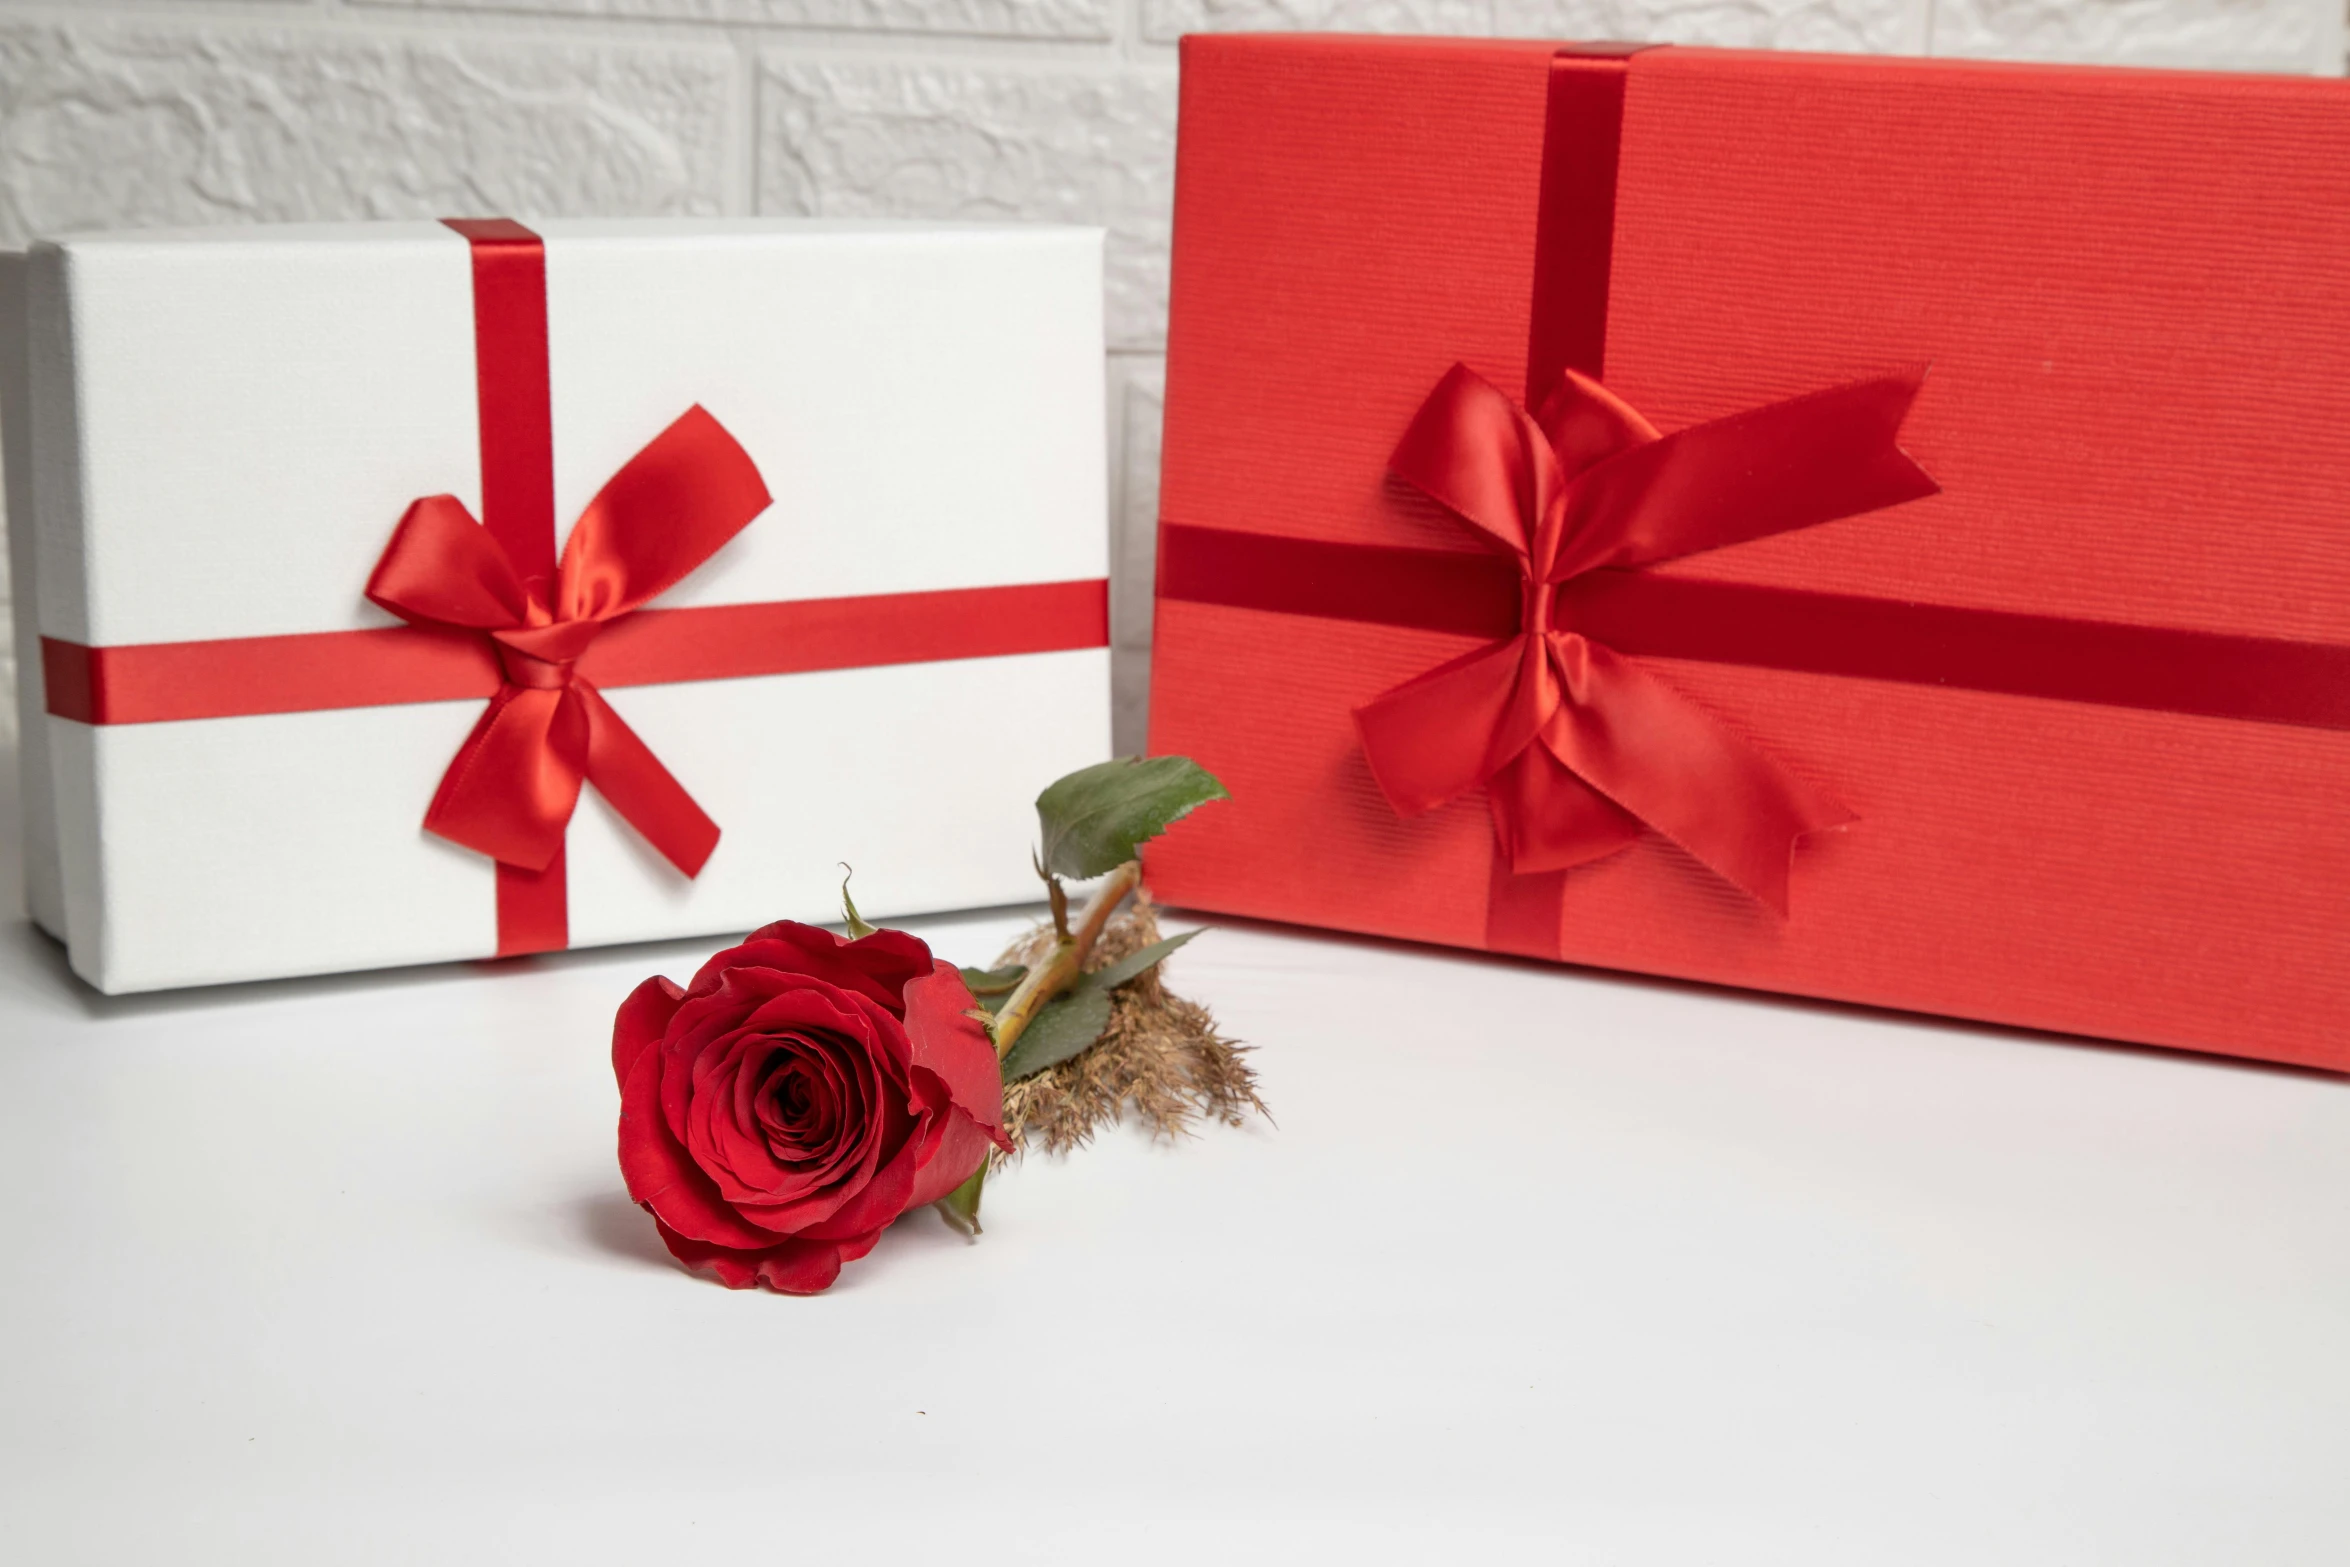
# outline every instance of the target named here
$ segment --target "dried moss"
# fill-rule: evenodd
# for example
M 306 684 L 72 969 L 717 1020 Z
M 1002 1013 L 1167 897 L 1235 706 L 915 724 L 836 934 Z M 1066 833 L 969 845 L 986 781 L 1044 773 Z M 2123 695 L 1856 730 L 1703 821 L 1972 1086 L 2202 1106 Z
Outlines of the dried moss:
M 1020 1153 L 1036 1146 L 1056 1155 L 1087 1144 L 1097 1131 L 1131 1113 L 1157 1137 L 1190 1136 L 1203 1119 L 1239 1127 L 1250 1113 L 1267 1114 L 1245 1047 L 1220 1033 L 1208 1008 L 1170 993 L 1156 967 L 1113 992 L 1111 1020 L 1101 1039 L 1078 1056 L 1005 1089 L 1006 1130 Z M 1139 892 L 1131 905 L 1110 920 L 1085 963 L 1088 970 L 1098 969 L 1160 939 L 1154 907 Z M 1052 949 L 1052 927 L 1040 924 L 1004 953 L 998 964 L 1039 962 Z

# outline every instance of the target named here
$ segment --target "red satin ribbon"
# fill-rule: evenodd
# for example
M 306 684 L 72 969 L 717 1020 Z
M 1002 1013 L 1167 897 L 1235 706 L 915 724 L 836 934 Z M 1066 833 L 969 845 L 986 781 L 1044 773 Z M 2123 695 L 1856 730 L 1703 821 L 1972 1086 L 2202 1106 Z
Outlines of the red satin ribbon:
M 1516 569 L 1522 593 L 1516 634 L 1394 688 L 1355 714 L 1372 773 L 1400 814 L 1417 815 L 1485 785 L 1502 854 L 1516 875 L 1566 870 L 1625 847 L 1648 825 L 1782 915 L 1795 839 L 1854 818 L 1652 675 L 1557 616 L 1558 586 L 1598 569 L 1638 566 L 1898 504 L 1937 489 L 1893 441 L 1918 385 L 1914 374 L 1860 382 L 1660 436 L 1637 412 L 1571 369 L 1534 419 L 1465 366 L 1454 367 L 1420 411 L 1390 460 L 1394 473 L 1431 496 Z
M 2350 646 L 1909 602 L 1600 568 L 1561 586 L 1552 617 L 1625 654 L 1814 673 L 2320 729 L 2350 730 Z M 1494 639 L 1518 633 L 1520 575 L 1489 552 L 1346 544 L 1170 523 L 1162 529 L 1158 569 L 1160 598 Z
M 425 828 L 498 863 L 500 954 L 558 948 L 568 943 L 564 841 L 583 781 L 592 781 L 616 811 L 683 874 L 696 876 L 717 843 L 719 829 L 578 670 L 578 661 L 608 622 L 628 614 L 691 572 L 765 509 L 771 497 L 749 456 L 710 414 L 695 405 L 622 466 L 577 519 L 559 562 L 556 557 L 544 243 L 511 219 L 449 221 L 471 249 L 484 516 L 479 524 L 453 495 L 428 496 L 410 505 L 366 588 L 369 599 L 414 625 L 487 632 L 504 679 L 446 772 L 425 816 Z
M 528 586 L 543 596 L 556 568 L 550 386 L 543 240 L 536 233 L 509 219 L 443 220 L 469 244 L 475 321 L 477 408 L 484 525 Z M 542 867 L 498 860 L 496 873 L 499 955 L 559 949 L 568 944 L 567 868 L 560 843 Z
M 577 663 L 577 673 L 602 689 L 1096 648 L 1107 641 L 1106 583 L 1088 580 L 642 611 L 608 625 Z M 386 629 L 99 647 L 42 638 L 47 712 L 73 721 L 108 725 L 182 721 L 495 697 L 505 679 L 493 642 L 477 632 L 405 626 Z
M 1595 380 L 1604 380 L 1605 331 L 1612 269 L 1613 228 L 1624 99 L 1630 57 L 1656 45 L 1590 41 L 1561 49 L 1551 60 L 1538 208 L 1525 401 L 1528 408 L 1539 408 L 1565 369 L 1575 369 Z
M 583 781 L 592 782 L 619 814 L 686 876 L 696 876 L 716 844 L 720 831 L 576 667 L 607 623 L 629 614 L 700 565 L 768 506 L 770 497 L 751 458 L 708 413 L 696 405 L 632 458 L 583 510 L 564 549 L 550 594 L 541 579 L 527 579 L 502 542 L 451 495 L 429 496 L 410 505 L 366 588 L 367 598 L 413 624 L 487 632 L 503 676 L 499 689 L 448 769 L 425 817 L 426 829 L 502 863 L 541 873 L 559 856 Z

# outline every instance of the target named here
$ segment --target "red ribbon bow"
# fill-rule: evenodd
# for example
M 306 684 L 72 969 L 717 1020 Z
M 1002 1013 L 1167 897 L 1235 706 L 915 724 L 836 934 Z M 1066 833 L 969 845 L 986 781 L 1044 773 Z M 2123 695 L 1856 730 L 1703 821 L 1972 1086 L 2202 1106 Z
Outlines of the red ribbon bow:
M 752 459 L 716 419 L 696 404 L 630 459 L 588 504 L 571 531 L 553 584 L 519 573 L 501 543 L 452 495 L 427 496 L 410 504 L 366 587 L 367 598 L 411 623 L 485 632 L 499 659 L 503 682 L 446 772 L 425 819 L 426 829 L 505 864 L 543 871 L 559 854 L 584 778 L 677 869 L 694 877 L 717 844 L 719 829 L 575 667 L 597 634 L 692 572 L 767 507 L 771 498 Z
M 1938 485 L 1894 444 L 1921 373 L 1867 379 L 1664 435 L 1597 382 L 1571 369 L 1534 418 L 1486 380 L 1456 364 L 1421 408 L 1390 460 L 1394 474 L 1432 497 L 1518 568 L 1523 588 L 1521 627 L 1515 636 L 1458 658 L 1387 692 L 1354 714 L 1373 774 L 1399 813 L 1415 816 L 1486 784 L 1501 851 L 1516 874 L 1563 870 L 1620 850 L 1650 826 L 1781 915 L 1787 912 L 1791 850 L 1800 836 L 1857 819 L 1662 681 L 1560 620 L 1559 586 L 1585 573 L 1650 563 L 1822 523 L 1937 493 Z

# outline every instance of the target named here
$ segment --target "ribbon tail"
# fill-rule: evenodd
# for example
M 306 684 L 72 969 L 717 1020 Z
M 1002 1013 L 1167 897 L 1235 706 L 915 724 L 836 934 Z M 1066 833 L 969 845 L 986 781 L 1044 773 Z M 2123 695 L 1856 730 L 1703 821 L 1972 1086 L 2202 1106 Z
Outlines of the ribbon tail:
M 575 678 L 571 690 L 586 715 L 587 743 L 586 775 L 613 808 L 686 877 L 696 877 L 719 841 L 720 829 L 592 686 Z
M 1662 681 L 1605 647 L 1578 636 L 1559 633 L 1552 641 L 1569 697 L 1544 729 L 1543 744 L 1583 780 L 1780 916 L 1788 914 L 1792 852 L 1800 837 L 1857 820 L 1851 812 L 1800 779 Z
M 559 855 L 589 758 L 586 716 L 565 691 L 507 686 L 498 691 L 446 771 L 424 820 L 428 831 L 507 865 L 543 872 Z
M 1939 485 L 1896 444 L 1900 427 L 1923 379 L 1922 369 L 1842 385 L 1687 428 L 1598 462 L 1576 479 L 1566 498 L 1565 538 L 1546 574 L 1554 583 L 1603 566 L 1627 566 L 1674 558 L 1858 515 L 1938 493 Z
M 1528 711 L 1512 726 L 1512 713 L 1526 705 L 1515 700 L 1525 662 L 1523 637 L 1487 645 L 1393 688 L 1353 712 L 1368 764 L 1383 793 L 1400 816 L 1415 816 L 1450 801 L 1488 779 L 1500 760 L 1534 742 L 1542 716 Z
M 1530 745 L 1488 781 L 1488 796 L 1501 856 L 1516 875 L 1571 869 L 1617 852 L 1642 836 L 1641 822 L 1571 771 L 1544 745 Z

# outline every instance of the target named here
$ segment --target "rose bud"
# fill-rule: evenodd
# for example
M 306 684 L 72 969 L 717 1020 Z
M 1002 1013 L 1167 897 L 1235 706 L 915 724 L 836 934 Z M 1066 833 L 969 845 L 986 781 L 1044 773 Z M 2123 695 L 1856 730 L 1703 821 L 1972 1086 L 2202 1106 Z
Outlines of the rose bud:
M 884 929 L 850 941 L 819 928 L 782 921 L 711 958 L 683 991 L 663 977 L 648 979 L 627 998 L 616 1017 L 612 1059 L 620 1087 L 619 1158 L 629 1194 L 655 1217 L 664 1242 L 680 1261 L 733 1287 L 806 1294 L 822 1291 L 900 1215 L 946 1195 L 973 1174 L 1002 1137 L 1002 1088 L 996 1055 L 960 975 L 911 934 Z

